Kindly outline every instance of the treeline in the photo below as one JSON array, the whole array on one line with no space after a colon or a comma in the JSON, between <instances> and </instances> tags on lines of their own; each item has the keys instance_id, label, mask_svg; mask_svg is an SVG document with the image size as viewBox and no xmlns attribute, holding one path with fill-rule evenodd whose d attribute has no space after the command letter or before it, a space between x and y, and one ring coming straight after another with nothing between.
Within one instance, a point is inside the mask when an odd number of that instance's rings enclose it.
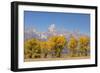
<instances>
[{"instance_id":1,"label":"treeline","mask_svg":"<svg viewBox=\"0 0 100 73\"><path fill-rule=\"evenodd\" d=\"M51 36L53 37L49 37L48 40L45 41L39 40L35 38L30 39L25 41L24 46L24 58L27 59L42 58L47 58L48 55L51 55L52 59L53 57L57 57L60 58L62 55L62 51L65 47L69 52L65 54L67 54L71 57L78 56L87 56L89 55L90 47L90 38L86 36L82 36L77 39L73 36L70 37L70 39L68 39L63 36Z\"/></svg>"}]
</instances>

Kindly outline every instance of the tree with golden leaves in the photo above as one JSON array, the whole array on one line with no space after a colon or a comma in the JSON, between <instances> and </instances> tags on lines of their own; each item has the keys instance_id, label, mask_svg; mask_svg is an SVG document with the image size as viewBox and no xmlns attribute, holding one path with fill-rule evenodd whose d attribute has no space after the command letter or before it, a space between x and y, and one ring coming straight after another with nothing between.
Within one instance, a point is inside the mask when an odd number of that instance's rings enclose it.
<instances>
[{"instance_id":1,"label":"tree with golden leaves","mask_svg":"<svg viewBox=\"0 0 100 73\"><path fill-rule=\"evenodd\" d=\"M40 48L40 44L39 40L38 40L34 38L28 40L26 40L24 46L24 54L26 59L29 58L35 58L40 57L41 49Z\"/></svg>"},{"instance_id":2,"label":"tree with golden leaves","mask_svg":"<svg viewBox=\"0 0 100 73\"><path fill-rule=\"evenodd\" d=\"M73 56L75 56L78 44L78 43L77 39L73 36L71 36L67 46L70 51L70 55Z\"/></svg>"},{"instance_id":3,"label":"tree with golden leaves","mask_svg":"<svg viewBox=\"0 0 100 73\"><path fill-rule=\"evenodd\" d=\"M32 41L30 40L26 40L24 44L24 55L25 59L27 59L32 58Z\"/></svg>"},{"instance_id":4,"label":"tree with golden leaves","mask_svg":"<svg viewBox=\"0 0 100 73\"><path fill-rule=\"evenodd\" d=\"M61 57L61 53L64 48L64 47L66 43L66 38L63 36L54 36L49 39L49 40L55 43L54 48L56 58L57 57Z\"/></svg>"},{"instance_id":5,"label":"tree with golden leaves","mask_svg":"<svg viewBox=\"0 0 100 73\"><path fill-rule=\"evenodd\" d=\"M47 58L47 55L50 54L50 51L51 53L54 46L54 43L50 41L43 41L42 40L41 45L42 54L44 54L44 58Z\"/></svg>"},{"instance_id":6,"label":"tree with golden leaves","mask_svg":"<svg viewBox=\"0 0 100 73\"><path fill-rule=\"evenodd\" d=\"M79 39L79 46L81 54L81 55L86 56L88 55L88 51L90 50L90 38L86 36L81 36Z\"/></svg>"}]
</instances>

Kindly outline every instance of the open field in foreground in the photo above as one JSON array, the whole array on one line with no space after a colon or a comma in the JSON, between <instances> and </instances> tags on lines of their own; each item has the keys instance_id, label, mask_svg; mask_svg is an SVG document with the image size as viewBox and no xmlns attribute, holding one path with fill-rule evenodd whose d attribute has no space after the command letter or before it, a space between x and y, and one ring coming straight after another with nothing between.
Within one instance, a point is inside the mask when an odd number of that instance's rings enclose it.
<instances>
[{"instance_id":1,"label":"open field in foreground","mask_svg":"<svg viewBox=\"0 0 100 73\"><path fill-rule=\"evenodd\" d=\"M50 61L63 60L76 60L85 59L89 59L90 57L91 56L86 56L74 57L67 56L65 57L66 56L59 58L39 58L35 59L37 58L33 59L24 59L24 62L28 62L39 61Z\"/></svg>"}]
</instances>

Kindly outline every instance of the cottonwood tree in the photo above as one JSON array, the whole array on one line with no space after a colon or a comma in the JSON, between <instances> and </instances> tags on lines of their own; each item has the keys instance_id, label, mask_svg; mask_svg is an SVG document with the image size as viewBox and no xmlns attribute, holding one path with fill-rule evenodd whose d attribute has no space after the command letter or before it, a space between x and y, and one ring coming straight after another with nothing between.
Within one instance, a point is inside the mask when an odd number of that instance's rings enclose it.
<instances>
[{"instance_id":1,"label":"cottonwood tree","mask_svg":"<svg viewBox=\"0 0 100 73\"><path fill-rule=\"evenodd\" d=\"M81 36L79 39L79 46L81 54L81 55L86 56L88 55L88 51L90 50L90 38L86 36Z\"/></svg>"},{"instance_id":2,"label":"cottonwood tree","mask_svg":"<svg viewBox=\"0 0 100 73\"><path fill-rule=\"evenodd\" d=\"M64 48L64 47L66 43L66 38L63 36L54 36L49 39L49 40L55 43L54 48L56 58L57 57L61 57L61 53Z\"/></svg>"},{"instance_id":3,"label":"cottonwood tree","mask_svg":"<svg viewBox=\"0 0 100 73\"><path fill-rule=\"evenodd\" d=\"M24 46L24 50L25 58L36 58L40 57L41 51L40 47L40 43L39 40L38 40L34 38L31 39L27 40L26 39Z\"/></svg>"},{"instance_id":4,"label":"cottonwood tree","mask_svg":"<svg viewBox=\"0 0 100 73\"><path fill-rule=\"evenodd\" d=\"M71 36L69 42L68 41L68 46L67 46L70 51L70 56L75 56L78 44L78 43L77 39L73 36Z\"/></svg>"}]
</instances>

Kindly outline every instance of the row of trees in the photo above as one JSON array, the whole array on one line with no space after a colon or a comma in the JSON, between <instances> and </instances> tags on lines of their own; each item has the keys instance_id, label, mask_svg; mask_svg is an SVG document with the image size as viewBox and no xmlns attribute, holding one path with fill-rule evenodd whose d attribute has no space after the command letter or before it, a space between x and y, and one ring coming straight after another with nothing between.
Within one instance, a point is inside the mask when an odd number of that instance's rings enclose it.
<instances>
[{"instance_id":1,"label":"row of trees","mask_svg":"<svg viewBox=\"0 0 100 73\"><path fill-rule=\"evenodd\" d=\"M24 47L25 50L24 51L25 59L34 58L40 58L42 57L47 58L48 55L51 55L53 57L61 57L62 53L62 50L65 48L70 51L69 52L68 54L72 57L73 56L75 56L75 54L78 54L79 57L79 55L83 56L87 56L88 54L88 50L89 52L90 47L89 45L90 41L89 37L83 36L82 36L78 39L74 38L76 37L71 36L69 40L67 39L63 36L51 36L53 37L49 37L47 41L44 41L33 38L26 41L25 40Z\"/></svg>"}]
</instances>

